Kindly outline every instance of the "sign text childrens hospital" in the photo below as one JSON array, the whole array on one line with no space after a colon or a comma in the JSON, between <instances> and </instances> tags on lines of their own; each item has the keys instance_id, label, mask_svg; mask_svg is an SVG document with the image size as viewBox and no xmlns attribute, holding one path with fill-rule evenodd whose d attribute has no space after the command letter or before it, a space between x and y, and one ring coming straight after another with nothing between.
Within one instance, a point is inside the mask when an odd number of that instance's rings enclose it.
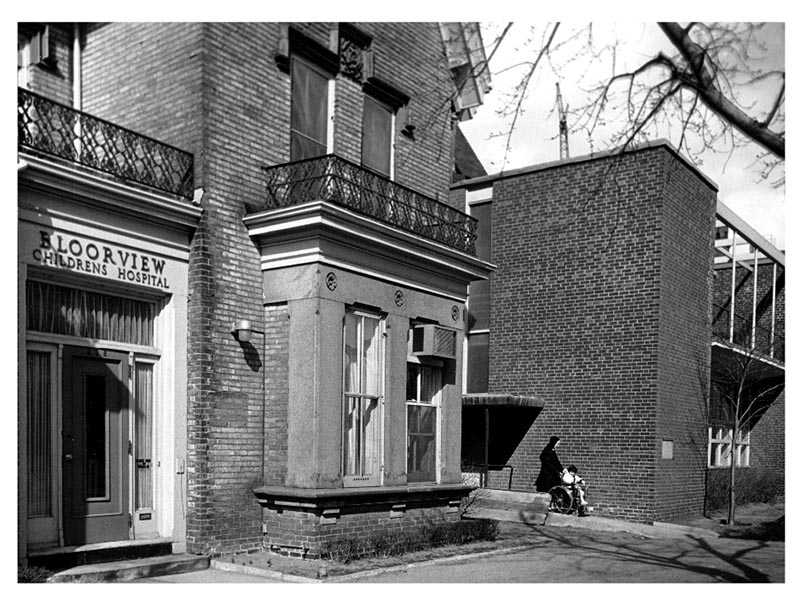
<instances>
[{"instance_id":1,"label":"sign text childrens hospital","mask_svg":"<svg viewBox=\"0 0 800 604\"><path fill-rule=\"evenodd\" d=\"M162 289L169 289L168 281L164 271L166 263L165 259L127 250L114 246L102 244L43 230L38 230L38 246L31 251L34 261L39 265L99 276Z\"/></svg>"}]
</instances>

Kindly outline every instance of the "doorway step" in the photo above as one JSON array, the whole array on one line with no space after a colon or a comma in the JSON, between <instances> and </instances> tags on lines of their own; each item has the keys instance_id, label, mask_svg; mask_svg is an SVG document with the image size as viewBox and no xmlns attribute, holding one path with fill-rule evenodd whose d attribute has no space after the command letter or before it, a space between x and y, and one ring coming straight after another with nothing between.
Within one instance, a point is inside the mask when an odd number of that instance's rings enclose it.
<instances>
[{"instance_id":1,"label":"doorway step","mask_svg":"<svg viewBox=\"0 0 800 604\"><path fill-rule=\"evenodd\" d=\"M71 583L124 582L143 578L206 570L211 565L209 556L189 554L170 554L160 556L94 564L83 565L61 571L52 577L51 582L60 583Z\"/></svg>"},{"instance_id":2,"label":"doorway step","mask_svg":"<svg viewBox=\"0 0 800 604\"><path fill-rule=\"evenodd\" d=\"M492 489L477 489L468 498L468 503L464 517L469 518L487 518L501 521L541 525L545 522L550 502L550 495L546 493Z\"/></svg>"},{"instance_id":3,"label":"doorway step","mask_svg":"<svg viewBox=\"0 0 800 604\"><path fill-rule=\"evenodd\" d=\"M51 581L56 582L87 581L121 581L140 577L191 571L209 567L209 557L199 556L187 554L172 554L172 542L168 539L153 539L149 540L124 541L55 548L29 552L28 561L29 566L37 566L57 572Z\"/></svg>"}]
</instances>

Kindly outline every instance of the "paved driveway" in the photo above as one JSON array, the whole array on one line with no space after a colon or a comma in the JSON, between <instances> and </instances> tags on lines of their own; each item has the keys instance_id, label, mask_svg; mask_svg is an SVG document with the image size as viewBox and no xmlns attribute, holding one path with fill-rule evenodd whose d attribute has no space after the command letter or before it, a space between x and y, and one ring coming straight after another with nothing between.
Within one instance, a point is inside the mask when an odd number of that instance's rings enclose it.
<instances>
[{"instance_id":1,"label":"paved driveway","mask_svg":"<svg viewBox=\"0 0 800 604\"><path fill-rule=\"evenodd\" d=\"M624 533L594 532L563 528L553 529L541 528L542 543L519 552L493 555L455 562L444 562L429 566L414 567L353 581L361 583L563 583L568 581L582 583L660 583L785 582L785 544L781 542L764 542L729 539L688 537L679 539L663 538L644 538Z\"/></svg>"}]
</instances>

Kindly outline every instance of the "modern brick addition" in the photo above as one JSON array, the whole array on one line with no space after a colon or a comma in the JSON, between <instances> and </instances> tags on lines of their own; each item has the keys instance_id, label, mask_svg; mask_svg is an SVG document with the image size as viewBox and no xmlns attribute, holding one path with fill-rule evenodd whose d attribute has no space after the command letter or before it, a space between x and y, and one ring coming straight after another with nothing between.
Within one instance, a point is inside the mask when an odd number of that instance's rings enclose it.
<instances>
[{"instance_id":1,"label":"modern brick addition","mask_svg":"<svg viewBox=\"0 0 800 604\"><path fill-rule=\"evenodd\" d=\"M546 404L507 462L514 466L514 488L532 490L540 466L538 455L553 433L563 438L559 453L562 463L575 463L589 482L592 502L603 515L646 521L702 512L706 455L705 409L709 383L710 339L709 317L712 243L716 189L666 145L656 144L621 155L577 159L513 172L492 182L492 262L498 266L492 277L489 366L489 392L540 397ZM662 459L662 442L672 449L672 459Z\"/></svg>"}]
</instances>

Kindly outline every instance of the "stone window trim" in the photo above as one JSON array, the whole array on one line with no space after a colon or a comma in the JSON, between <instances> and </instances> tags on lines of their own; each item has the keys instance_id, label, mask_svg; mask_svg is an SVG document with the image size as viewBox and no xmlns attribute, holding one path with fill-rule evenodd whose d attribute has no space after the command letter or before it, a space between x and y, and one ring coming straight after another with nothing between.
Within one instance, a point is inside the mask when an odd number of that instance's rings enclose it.
<instances>
[{"instance_id":1,"label":"stone window trim","mask_svg":"<svg viewBox=\"0 0 800 604\"><path fill-rule=\"evenodd\" d=\"M317 66L333 78L339 73L339 57L337 53L332 51L296 29L287 23L281 23L278 46L274 55L274 59L279 70L287 74L290 74L290 58L292 54L297 54Z\"/></svg>"}]
</instances>

